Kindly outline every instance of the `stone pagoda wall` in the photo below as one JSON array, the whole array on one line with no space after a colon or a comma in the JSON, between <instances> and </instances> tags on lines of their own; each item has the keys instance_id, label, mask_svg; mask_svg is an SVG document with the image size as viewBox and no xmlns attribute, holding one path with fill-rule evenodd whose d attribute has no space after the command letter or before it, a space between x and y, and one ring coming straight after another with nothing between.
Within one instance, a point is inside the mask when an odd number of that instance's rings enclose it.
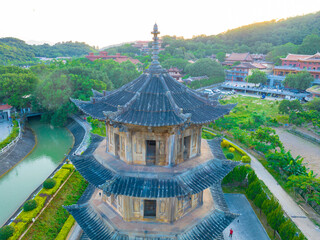
<instances>
[{"instance_id":1,"label":"stone pagoda wall","mask_svg":"<svg viewBox=\"0 0 320 240\"><path fill-rule=\"evenodd\" d=\"M103 194L103 201L111 207L126 221L134 221L157 222L164 222L168 223L176 221L183 217L183 216L202 204L203 202L203 192L199 192L201 193L181 197L167 198L157 198L147 199L120 195L116 196L112 194L109 196ZM155 201L155 217L145 217L145 201Z\"/></svg>"},{"instance_id":2,"label":"stone pagoda wall","mask_svg":"<svg viewBox=\"0 0 320 240\"><path fill-rule=\"evenodd\" d=\"M159 166L175 165L183 162L186 160L194 157L200 155L201 143L201 126L193 125L182 131L175 127L159 127L150 129L146 127L128 127L126 131L120 131L120 130L107 123L106 128L107 151L129 164L150 165L161 165ZM150 157L148 148L150 143L154 144L155 152L152 158Z\"/></svg>"}]
</instances>

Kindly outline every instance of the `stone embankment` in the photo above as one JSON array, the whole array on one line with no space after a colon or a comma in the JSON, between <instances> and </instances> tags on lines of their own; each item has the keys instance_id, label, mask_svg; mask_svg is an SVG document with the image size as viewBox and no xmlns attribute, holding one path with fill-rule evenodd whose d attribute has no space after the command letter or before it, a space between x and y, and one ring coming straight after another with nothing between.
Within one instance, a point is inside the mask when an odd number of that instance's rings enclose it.
<instances>
[{"instance_id":1,"label":"stone embankment","mask_svg":"<svg viewBox=\"0 0 320 240\"><path fill-rule=\"evenodd\" d=\"M1 177L9 171L17 164L22 160L32 151L36 144L36 138L33 133L30 129L26 128L25 131L22 136L18 141L18 142L5 152L1 154L0 155L0 177Z\"/></svg>"}]
</instances>

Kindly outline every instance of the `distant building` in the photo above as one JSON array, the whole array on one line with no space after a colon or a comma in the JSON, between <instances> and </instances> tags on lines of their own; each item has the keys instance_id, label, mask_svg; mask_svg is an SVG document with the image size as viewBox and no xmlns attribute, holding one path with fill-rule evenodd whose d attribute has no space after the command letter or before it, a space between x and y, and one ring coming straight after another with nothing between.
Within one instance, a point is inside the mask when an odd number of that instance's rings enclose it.
<instances>
[{"instance_id":1,"label":"distant building","mask_svg":"<svg viewBox=\"0 0 320 240\"><path fill-rule=\"evenodd\" d=\"M223 65L227 66L231 66L236 62L242 62L240 63L249 62L253 62L253 58L252 58L250 53L233 53L228 56L227 56L225 60L222 64Z\"/></svg>"},{"instance_id":2,"label":"distant building","mask_svg":"<svg viewBox=\"0 0 320 240\"><path fill-rule=\"evenodd\" d=\"M273 70L266 64L268 63L258 63L254 62L254 63L245 62L243 63L239 63L241 64L232 67L232 70L226 70L226 80L233 81L245 81L246 77L249 75L251 75L253 70L256 69L263 71L267 73Z\"/></svg>"},{"instance_id":3,"label":"distant building","mask_svg":"<svg viewBox=\"0 0 320 240\"><path fill-rule=\"evenodd\" d=\"M168 72L170 76L171 76L175 79L180 82L184 82L182 80L181 70L175 67L173 68L168 69Z\"/></svg>"},{"instance_id":4,"label":"distant building","mask_svg":"<svg viewBox=\"0 0 320 240\"><path fill-rule=\"evenodd\" d=\"M149 43L152 43L149 41L136 41L132 46L139 49L141 52L141 54L150 54L152 49L149 47ZM161 47L162 43L162 40L159 39L159 44ZM160 51L164 50L164 49L160 47L159 50Z\"/></svg>"},{"instance_id":5,"label":"distant building","mask_svg":"<svg viewBox=\"0 0 320 240\"><path fill-rule=\"evenodd\" d=\"M191 77L188 78L183 80L183 82L187 83L188 84L194 81L197 81L209 79L209 77L205 75L206 76Z\"/></svg>"},{"instance_id":6,"label":"distant building","mask_svg":"<svg viewBox=\"0 0 320 240\"><path fill-rule=\"evenodd\" d=\"M104 51L99 52L99 55L97 55L93 54L95 53L88 53L90 54L85 57L91 61L93 61L97 59L103 59L105 60L112 59L117 62L119 63L127 61L129 61L136 65L142 63L139 60L131 58L127 56L122 55L119 53L118 53L115 55L108 55L108 52Z\"/></svg>"},{"instance_id":7,"label":"distant building","mask_svg":"<svg viewBox=\"0 0 320 240\"><path fill-rule=\"evenodd\" d=\"M9 120L11 116L11 112L13 108L11 105L5 104L4 105L0 105L0 122L7 121Z\"/></svg>"},{"instance_id":8,"label":"distant building","mask_svg":"<svg viewBox=\"0 0 320 240\"><path fill-rule=\"evenodd\" d=\"M281 76L285 76L290 73L295 73L303 71L307 71L313 76L315 80L312 85L316 84L320 85L320 53L317 53L313 55L306 55L290 54L285 58L281 58L282 64L281 66L276 66L273 71L274 75Z\"/></svg>"},{"instance_id":9,"label":"distant building","mask_svg":"<svg viewBox=\"0 0 320 240\"><path fill-rule=\"evenodd\" d=\"M266 55L264 54L251 54L251 58L252 56L253 61L258 62L266 61L265 60Z\"/></svg>"}]
</instances>

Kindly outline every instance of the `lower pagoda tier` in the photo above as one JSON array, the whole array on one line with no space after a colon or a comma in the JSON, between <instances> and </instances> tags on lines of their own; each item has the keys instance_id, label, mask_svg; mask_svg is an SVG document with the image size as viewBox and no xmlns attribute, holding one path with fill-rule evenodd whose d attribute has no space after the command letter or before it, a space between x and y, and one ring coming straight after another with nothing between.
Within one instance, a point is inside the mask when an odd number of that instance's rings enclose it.
<instances>
[{"instance_id":1,"label":"lower pagoda tier","mask_svg":"<svg viewBox=\"0 0 320 240\"><path fill-rule=\"evenodd\" d=\"M75 205L65 207L73 216L88 237L93 240L116 239L130 239L159 240L168 239L195 240L222 239L221 233L238 215L229 212L227 205L224 199L220 183L214 185L210 188L205 190L203 194L203 204L174 223L159 223L156 225L150 222L142 222L138 221L126 222L118 213L118 212L103 200L103 195L99 189L95 189L91 184L85 192L92 194L89 201L88 193L85 202L83 198Z\"/></svg>"},{"instance_id":2,"label":"lower pagoda tier","mask_svg":"<svg viewBox=\"0 0 320 240\"><path fill-rule=\"evenodd\" d=\"M85 233L91 240L114 239L142 239L146 240L181 239L191 240L196 239L222 239L221 234L237 215L230 213L226 204L221 188L221 181L239 162L228 161L221 150L221 138L216 138L210 141L202 140L201 147L201 155L173 167L133 165L128 165L110 153L105 152L105 139L96 135L92 135L90 147L80 156L69 156L72 162L80 173L91 185L77 204L65 207L74 217Z\"/></svg>"}]
</instances>

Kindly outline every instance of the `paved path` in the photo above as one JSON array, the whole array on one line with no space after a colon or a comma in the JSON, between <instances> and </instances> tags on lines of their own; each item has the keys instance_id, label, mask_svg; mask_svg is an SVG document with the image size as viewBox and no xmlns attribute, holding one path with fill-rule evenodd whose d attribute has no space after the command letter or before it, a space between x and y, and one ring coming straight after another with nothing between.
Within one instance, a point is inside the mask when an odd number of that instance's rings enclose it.
<instances>
[{"instance_id":1,"label":"paved path","mask_svg":"<svg viewBox=\"0 0 320 240\"><path fill-rule=\"evenodd\" d=\"M23 134L21 139L19 139L17 143L4 153L0 155L0 177L4 174L20 161L26 157L26 155L32 151L36 143L35 137L30 129L27 128Z\"/></svg>"},{"instance_id":2,"label":"paved path","mask_svg":"<svg viewBox=\"0 0 320 240\"><path fill-rule=\"evenodd\" d=\"M318 178L320 175L320 146L297 136L286 131L285 129L281 128L275 128L276 132L278 135L286 150L290 150L293 157L297 157L299 155L304 158L304 163L307 163L307 166L309 169L314 171L314 173L318 174Z\"/></svg>"},{"instance_id":3,"label":"paved path","mask_svg":"<svg viewBox=\"0 0 320 240\"><path fill-rule=\"evenodd\" d=\"M232 228L234 232L233 235L232 240L270 240L264 228L255 213L247 199L244 194L224 194L226 201L231 212L240 214L240 216L233 221L224 231L223 234L225 239L231 239L229 237L230 229Z\"/></svg>"},{"instance_id":4,"label":"paved path","mask_svg":"<svg viewBox=\"0 0 320 240\"><path fill-rule=\"evenodd\" d=\"M12 127L11 128L12 123L8 121L4 121L6 122L1 122L0 125L0 142L6 138L8 138L6 137L10 134Z\"/></svg>"},{"instance_id":5,"label":"paved path","mask_svg":"<svg viewBox=\"0 0 320 240\"><path fill-rule=\"evenodd\" d=\"M263 166L257 159L248 153L252 160L251 165L260 180L261 179L263 181L272 193L278 200L283 209L291 219L297 226L306 237L310 240L320 240L320 231L318 227L310 220L293 199L289 196L277 182L273 177Z\"/></svg>"}]
</instances>

